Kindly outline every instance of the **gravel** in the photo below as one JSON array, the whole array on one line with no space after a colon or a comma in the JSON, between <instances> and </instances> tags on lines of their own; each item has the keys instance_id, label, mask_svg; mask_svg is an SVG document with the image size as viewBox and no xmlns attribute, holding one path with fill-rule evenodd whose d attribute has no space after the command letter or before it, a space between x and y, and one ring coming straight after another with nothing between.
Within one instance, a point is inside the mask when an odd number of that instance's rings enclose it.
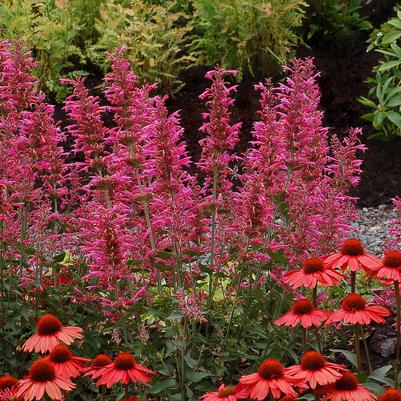
<instances>
[{"instance_id":1,"label":"gravel","mask_svg":"<svg viewBox=\"0 0 401 401\"><path fill-rule=\"evenodd\" d=\"M364 243L365 248L368 252L378 256L381 256L383 252L383 246L385 242L390 221L396 217L396 213L393 205L387 205L383 204L376 207L365 207L359 210L359 217L353 225L360 233L356 236Z\"/></svg>"}]
</instances>

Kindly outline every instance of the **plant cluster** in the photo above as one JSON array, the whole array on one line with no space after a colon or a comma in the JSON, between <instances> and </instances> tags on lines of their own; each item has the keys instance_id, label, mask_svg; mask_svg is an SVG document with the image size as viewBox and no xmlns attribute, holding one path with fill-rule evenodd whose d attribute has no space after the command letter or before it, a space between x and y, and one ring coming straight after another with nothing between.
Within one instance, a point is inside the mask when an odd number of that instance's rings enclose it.
<instances>
[{"instance_id":1,"label":"plant cluster","mask_svg":"<svg viewBox=\"0 0 401 401\"><path fill-rule=\"evenodd\" d=\"M106 354L99 354L91 360L73 354L69 346L76 340L83 340L83 332L81 328L72 326L63 326L58 318L50 314L45 314L38 320L36 332L23 344L22 349L27 352L35 352L47 355L38 358L32 363L27 375L18 380L9 374L0 378L0 399L5 400L22 400L31 401L35 399L39 400L43 398L58 400L67 399L67 394L77 386L71 380L90 376L101 390L102 398L105 398L107 390L115 384L120 383L124 385L125 400L137 400L136 396L130 394L129 384L133 382L135 384L148 383L156 373L138 363L132 355L126 352L119 353L113 360Z\"/></svg>"},{"instance_id":2,"label":"plant cluster","mask_svg":"<svg viewBox=\"0 0 401 401\"><path fill-rule=\"evenodd\" d=\"M269 357L277 357L281 360L298 359L296 334L274 325L295 294L285 273L302 266L309 259L333 253L349 233L356 209L348 190L359 181L361 163L356 154L365 149L359 142L360 131L354 128L343 141L334 136L329 144L327 130L322 124L316 73L311 59L295 60L285 70L288 79L275 86L268 80L255 86L260 95L260 109L253 130L252 147L243 155L234 152L242 124L233 122L231 113L236 87L229 84L236 71L218 68L205 74L211 84L201 96L204 103L200 160L196 164L202 180L188 168L193 163L187 154L178 112L169 113L166 107L167 97L154 94L155 84L140 83L124 56L124 48L108 55L112 68L105 78L104 103L90 93L83 78L67 79L62 83L73 88L64 105L69 123L65 129L54 123L54 106L47 103L32 72L36 63L19 43L0 43L0 274L1 370L21 378L29 358L19 345L29 337L35 321L44 313L50 313L74 326L82 327L86 334L81 355L96 355L106 349L115 354L134 350L140 360L146 359L158 374L149 392L156 399L190 400L206 391L221 378L241 375L251 364ZM324 283L335 283L342 276L330 272L324 275ZM106 125L105 118L114 120Z\"/></svg>"},{"instance_id":3,"label":"plant cluster","mask_svg":"<svg viewBox=\"0 0 401 401\"><path fill-rule=\"evenodd\" d=\"M373 50L380 53L382 57L378 65L374 68L375 76L368 81L371 85L368 98L362 97L359 99L362 104L371 109L371 111L363 116L366 120L370 121L377 132L371 137L383 140L388 140L401 135L401 90L400 86L401 80L401 73L400 69L401 61L401 49L400 45L401 31L401 9L395 8L396 16L390 19L372 32L370 37L368 51Z\"/></svg>"},{"instance_id":4,"label":"plant cluster","mask_svg":"<svg viewBox=\"0 0 401 401\"><path fill-rule=\"evenodd\" d=\"M126 57L135 68L142 81L160 82L164 90L173 91L180 88L179 76L186 68L197 63L205 63L209 65L235 66L241 73L263 75L275 71L288 60L298 40L295 30L301 25L306 4L301 0L248 1L240 0L221 1L197 0L165 0L161 1L117 0L110 1L98 0L27 0L5 0L0 3L0 37L9 40L19 39L29 46L38 62L35 74L44 90L55 95L58 102L63 101L69 89L58 82L60 77L73 78L79 75L97 75L110 69L103 51L112 51L123 46L127 47Z\"/></svg>"},{"instance_id":5,"label":"plant cluster","mask_svg":"<svg viewBox=\"0 0 401 401\"><path fill-rule=\"evenodd\" d=\"M366 18L361 16L361 10L364 3L368 3L370 0L309 0L309 5L305 27L307 40L315 39L327 42L334 46L342 47L350 44L356 31L364 31L369 30L373 27Z\"/></svg>"},{"instance_id":6,"label":"plant cluster","mask_svg":"<svg viewBox=\"0 0 401 401\"><path fill-rule=\"evenodd\" d=\"M177 77L184 67L193 59L186 51L189 27L184 23L185 18L184 14L174 9L175 1L170 1L163 5L150 5L142 1L115 0L110 2L102 0L70 0L66 1L42 0L6 0L0 4L0 37L11 40L15 39L22 40L32 51L37 61L35 75L39 80L42 89L55 95L57 101L62 101L68 93L68 88L60 84L60 77L69 78L96 73L107 70L108 64L104 56L105 49L111 51L124 45L128 48L126 55L143 78L162 83L165 89L172 89L178 82Z\"/></svg>"},{"instance_id":7,"label":"plant cluster","mask_svg":"<svg viewBox=\"0 0 401 401\"><path fill-rule=\"evenodd\" d=\"M361 242L356 239L350 239L343 242L340 252L317 258L308 258L301 268L288 272L284 275L283 282L295 290L304 289L303 294L294 295L296 300L291 307L290 311L275 321L276 326L301 327L303 355L297 364L285 368L280 361L274 358L265 359L258 367L257 372L241 376L238 385L228 387L222 384L217 391L206 393L201 399L205 401L217 401L221 399L228 401L247 398L256 400L281 399L305 397L305 392L310 392L316 400L338 400L348 401L357 400L362 401L377 400L376 392L381 394L380 400L400 398L401 394L398 390L400 378L401 310L400 282L401 278L401 254L399 250L387 249L382 259L366 253ZM370 281L376 279L384 286L392 286L394 291L392 295L396 306L396 332L395 359L393 367L394 380L386 376L392 366L385 366L373 371L369 355L369 350L363 332L364 327L385 322L385 318L391 315L391 311L385 307L369 302L358 292L356 278L359 273L366 275ZM321 328L323 324L327 326L334 325L350 325L354 331L355 360L348 355L348 359L357 368L357 375L350 372L346 366L330 362L322 355ZM318 296L320 291L339 284L340 279L347 279L344 273L348 271L349 293L342 299L341 307L333 312L319 308L323 303ZM364 341L369 376L364 375L361 354L361 341ZM308 341L308 334L314 331L314 343ZM358 377L367 381L363 386L359 383ZM379 383L395 388L385 389ZM392 233L399 235L399 229ZM399 199L394 202L399 205Z\"/></svg>"},{"instance_id":8,"label":"plant cluster","mask_svg":"<svg viewBox=\"0 0 401 401\"><path fill-rule=\"evenodd\" d=\"M278 67L286 63L299 39L295 30L302 25L305 10L307 3L302 0L234 0L224 1L202 0L193 0L194 16L192 22L194 37L192 45L195 51L199 53L203 63L209 65L219 64L226 69L234 67L242 74L260 77L272 72L277 72Z\"/></svg>"}]
</instances>

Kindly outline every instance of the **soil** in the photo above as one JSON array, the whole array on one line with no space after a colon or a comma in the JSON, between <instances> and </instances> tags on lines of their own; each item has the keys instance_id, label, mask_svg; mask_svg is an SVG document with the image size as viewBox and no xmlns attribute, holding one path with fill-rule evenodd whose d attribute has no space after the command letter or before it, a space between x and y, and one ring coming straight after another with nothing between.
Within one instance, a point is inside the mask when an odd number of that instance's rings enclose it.
<instances>
[{"instance_id":1,"label":"soil","mask_svg":"<svg viewBox=\"0 0 401 401\"><path fill-rule=\"evenodd\" d=\"M366 52L368 33L355 32L354 36L341 48L331 46L327 43L317 41L309 47L301 47L297 53L297 57L314 56L317 68L320 72L321 106L324 113L324 123L331 131L343 136L350 127L362 127L364 132L363 141L368 146L368 151L362 155L364 172L359 186L353 190L353 195L359 198L358 202L359 206L374 206L389 203L394 196L401 195L401 138L388 142L370 141L366 138L373 133L370 125L360 117L368 111L355 99L359 96L366 96L369 88L365 80L372 75L372 68L377 64L378 54L374 52ZM181 109L181 116L189 151L194 160L198 160L200 155L200 147L198 142L202 135L198 130L202 123L201 113L205 107L198 97L209 84L204 75L208 68L197 68L189 71L181 78L185 84L184 88L169 101L170 110ZM258 97L253 88L256 82L244 81L239 84L233 114L233 121L243 121L240 137L240 142L236 150L242 152L247 148L251 137L250 133L258 106ZM385 1L373 0L370 4L366 5L363 12L376 28L393 14L394 1Z\"/></svg>"}]
</instances>

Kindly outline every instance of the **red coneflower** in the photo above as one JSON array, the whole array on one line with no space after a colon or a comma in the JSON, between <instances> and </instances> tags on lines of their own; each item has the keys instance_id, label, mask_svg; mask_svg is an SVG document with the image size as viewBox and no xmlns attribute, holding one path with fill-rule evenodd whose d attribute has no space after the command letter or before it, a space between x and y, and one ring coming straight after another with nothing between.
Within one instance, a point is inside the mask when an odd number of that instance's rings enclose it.
<instances>
[{"instance_id":1,"label":"red coneflower","mask_svg":"<svg viewBox=\"0 0 401 401\"><path fill-rule=\"evenodd\" d=\"M221 384L217 391L213 392L209 392L200 397L204 401L235 401L239 399L246 398L247 396L245 391L245 387L241 385L234 386L232 387Z\"/></svg>"},{"instance_id":2,"label":"red coneflower","mask_svg":"<svg viewBox=\"0 0 401 401\"><path fill-rule=\"evenodd\" d=\"M58 318L50 314L46 314L40 318L37 324L37 333L32 336L26 341L22 347L24 351L29 352L33 351L43 353L50 351L58 344L63 343L69 345L74 342L74 338L79 339L83 338L82 334L83 330L81 328L72 326L64 327Z\"/></svg>"},{"instance_id":3,"label":"red coneflower","mask_svg":"<svg viewBox=\"0 0 401 401\"><path fill-rule=\"evenodd\" d=\"M18 390L15 388L11 388L13 389L9 389L1 390L0 393L0 401L19 401L21 398L17 396L16 391Z\"/></svg>"},{"instance_id":4,"label":"red coneflower","mask_svg":"<svg viewBox=\"0 0 401 401\"><path fill-rule=\"evenodd\" d=\"M373 255L369 254L365 252L363 244L359 240L355 239L347 239L343 244L340 252L330 255L323 260L329 268L339 267L344 271L348 266L352 272L357 272L363 269L368 270L373 269L380 264L380 259Z\"/></svg>"},{"instance_id":5,"label":"red coneflower","mask_svg":"<svg viewBox=\"0 0 401 401\"><path fill-rule=\"evenodd\" d=\"M307 288L315 288L318 283L324 287L330 286L338 284L339 280L343 276L330 268L319 258L310 258L305 261L302 268L286 273L284 277L284 282L295 289L303 286Z\"/></svg>"},{"instance_id":6,"label":"red coneflower","mask_svg":"<svg viewBox=\"0 0 401 401\"><path fill-rule=\"evenodd\" d=\"M274 322L277 326L284 325L290 327L294 327L300 323L306 329L312 326L319 326L329 317L329 312L322 310L316 309L310 301L306 299L302 299L295 302L294 303L291 308L291 311L281 317Z\"/></svg>"},{"instance_id":7,"label":"red coneflower","mask_svg":"<svg viewBox=\"0 0 401 401\"><path fill-rule=\"evenodd\" d=\"M18 399L16 392L18 383L18 380L12 376L8 375L7 375L0 377L0 401L17 401Z\"/></svg>"},{"instance_id":8,"label":"red coneflower","mask_svg":"<svg viewBox=\"0 0 401 401\"><path fill-rule=\"evenodd\" d=\"M132 380L135 384L137 381L148 382L152 379L145 373L153 375L157 373L137 363L134 357L128 353L123 352L116 357L113 362L105 367L100 369L92 375L93 380L100 377L96 384L97 386L106 385L109 389L114 383L120 382L127 384Z\"/></svg>"},{"instance_id":9,"label":"red coneflower","mask_svg":"<svg viewBox=\"0 0 401 401\"><path fill-rule=\"evenodd\" d=\"M111 359L108 355L104 354L99 354L93 359L92 360L90 364L90 367L88 367L86 372L85 372L84 376L93 376L93 374L99 371L99 369L103 368L108 365L112 364L112 360Z\"/></svg>"},{"instance_id":10,"label":"red coneflower","mask_svg":"<svg viewBox=\"0 0 401 401\"><path fill-rule=\"evenodd\" d=\"M53 364L45 358L41 358L32 363L27 376L19 381L17 392L17 396L23 398L27 401L30 401L34 399L40 400L45 393L52 399L56 400L60 400L63 398L60 390L69 391L75 388L75 384L70 381L70 379L57 376L55 369Z\"/></svg>"},{"instance_id":11,"label":"red coneflower","mask_svg":"<svg viewBox=\"0 0 401 401\"><path fill-rule=\"evenodd\" d=\"M245 375L240 378L240 384L245 385L244 390L248 398L259 400L263 400L270 394L276 399L281 397L281 394L297 396L297 394L291 385L300 382L288 375L287 371L277 359L266 359L259 367L257 373L253 373L249 375Z\"/></svg>"},{"instance_id":12,"label":"red coneflower","mask_svg":"<svg viewBox=\"0 0 401 401\"><path fill-rule=\"evenodd\" d=\"M304 354L299 365L288 367L288 374L296 379L307 383L313 390L319 385L326 385L334 382L342 377L341 371L347 371L346 367L344 366L329 362L319 353L315 351L309 351Z\"/></svg>"},{"instance_id":13,"label":"red coneflower","mask_svg":"<svg viewBox=\"0 0 401 401\"><path fill-rule=\"evenodd\" d=\"M385 391L384 391L382 395L380 396L379 401L401 401L401 392L395 389L389 389Z\"/></svg>"},{"instance_id":14,"label":"red coneflower","mask_svg":"<svg viewBox=\"0 0 401 401\"><path fill-rule=\"evenodd\" d=\"M376 275L378 279L385 280L389 280L392 282L397 281L401 282L401 252L397 250L391 250L386 253L381 261L379 265L371 269Z\"/></svg>"},{"instance_id":15,"label":"red coneflower","mask_svg":"<svg viewBox=\"0 0 401 401\"><path fill-rule=\"evenodd\" d=\"M18 384L18 380L12 376L8 375L7 375L0 377L0 391L3 390L10 389L14 387Z\"/></svg>"},{"instance_id":16,"label":"red coneflower","mask_svg":"<svg viewBox=\"0 0 401 401\"><path fill-rule=\"evenodd\" d=\"M329 385L322 389L324 392L328 391L328 393L323 399L323 401L327 400L338 401L370 401L377 400L376 396L366 388L361 385L353 374L349 372L345 372L339 380L334 383Z\"/></svg>"},{"instance_id":17,"label":"red coneflower","mask_svg":"<svg viewBox=\"0 0 401 401\"><path fill-rule=\"evenodd\" d=\"M89 362L89 360L78 356L74 356L68 347L62 344L57 344L46 358L50 360L54 364L56 375L61 377L68 378L73 378L79 376L81 372L85 369L85 363Z\"/></svg>"},{"instance_id":18,"label":"red coneflower","mask_svg":"<svg viewBox=\"0 0 401 401\"><path fill-rule=\"evenodd\" d=\"M326 325L336 322L342 321L343 323L350 324L357 324L368 325L373 321L377 323L384 323L384 317L390 316L390 312L387 308L377 305L367 305L366 300L360 295L355 293L351 293L344 298L341 309L333 312L326 321Z\"/></svg>"}]
</instances>

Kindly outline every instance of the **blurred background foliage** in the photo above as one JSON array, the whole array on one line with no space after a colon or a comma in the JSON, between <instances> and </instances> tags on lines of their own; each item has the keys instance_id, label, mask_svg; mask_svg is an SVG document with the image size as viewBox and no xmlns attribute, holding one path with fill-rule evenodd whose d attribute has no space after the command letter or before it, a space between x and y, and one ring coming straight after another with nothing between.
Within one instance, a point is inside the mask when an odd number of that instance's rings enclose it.
<instances>
[{"instance_id":1,"label":"blurred background foliage","mask_svg":"<svg viewBox=\"0 0 401 401\"><path fill-rule=\"evenodd\" d=\"M315 37L321 36L328 40L355 29L368 29L369 23L359 14L363 2L359 0L306 1L302 0L83 0L3 0L0 5L0 37L10 39L18 38L27 44L38 62L36 74L40 81L42 89L56 101L61 102L65 97L68 89L60 84L59 76L69 78L79 75L99 76L109 69L104 52L126 45L127 49L126 55L141 79L158 82L164 91L175 92L183 86L180 77L187 68L199 65L216 65L239 70L239 78L259 78L278 73L280 67L292 57L298 44Z\"/></svg>"}]
</instances>

